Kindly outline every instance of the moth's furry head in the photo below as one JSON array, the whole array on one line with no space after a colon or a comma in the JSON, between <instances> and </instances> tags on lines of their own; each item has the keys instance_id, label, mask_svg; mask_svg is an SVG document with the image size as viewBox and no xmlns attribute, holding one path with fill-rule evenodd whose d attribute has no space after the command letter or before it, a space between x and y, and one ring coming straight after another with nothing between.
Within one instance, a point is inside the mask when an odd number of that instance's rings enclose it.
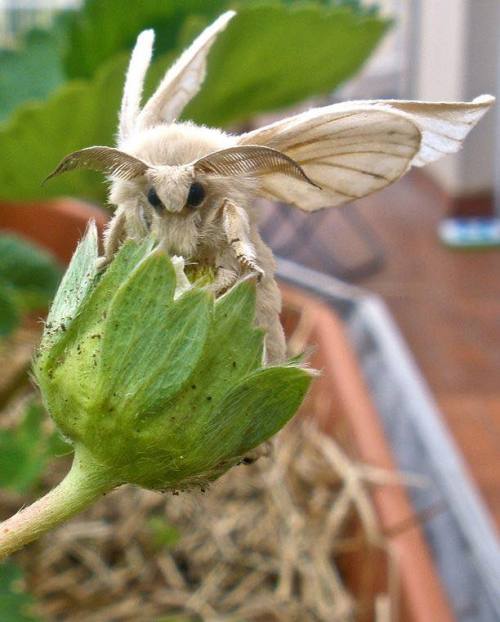
<instances>
[{"instance_id":1,"label":"moth's furry head","mask_svg":"<svg viewBox=\"0 0 500 622\"><path fill-rule=\"evenodd\" d=\"M210 153L236 145L236 138L219 130L196 126L190 123L177 123L157 126L131 135L121 146L125 152L148 164L148 173L131 180L112 179L109 197L110 203L116 206L125 205L163 241L171 252L190 257L202 241L217 244L217 235L214 239L215 221L223 198L230 196L247 204L254 193L255 183L248 179L236 185L226 178L195 171L193 163ZM200 183L206 196L199 205L189 207L187 201L190 187L195 182ZM147 198L152 188L164 206L156 209Z\"/></svg>"}]
</instances>

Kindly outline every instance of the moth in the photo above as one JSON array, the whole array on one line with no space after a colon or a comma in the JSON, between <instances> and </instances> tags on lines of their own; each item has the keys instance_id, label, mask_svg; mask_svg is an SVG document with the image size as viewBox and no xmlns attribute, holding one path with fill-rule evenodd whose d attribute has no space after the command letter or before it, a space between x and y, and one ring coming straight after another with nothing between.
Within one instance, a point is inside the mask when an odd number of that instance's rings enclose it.
<instances>
[{"instance_id":1,"label":"moth","mask_svg":"<svg viewBox=\"0 0 500 622\"><path fill-rule=\"evenodd\" d=\"M259 235L254 201L257 196L279 201L309 212L346 203L366 196L396 181L413 166L421 167L459 149L465 137L493 103L494 97L485 94L468 103L435 103L391 100L355 101L314 108L241 135L177 121L187 103L198 93L206 73L207 55L217 36L236 14L229 10L202 32L168 71L149 100L141 107L143 84L152 56L154 33L148 29L139 35L129 63L121 106L116 147L92 146L72 153L65 157L49 178L74 169L85 168L103 172L111 181L109 200L117 208L104 236L104 256L99 260L103 266L110 260L125 238L139 239L151 234L172 254L181 255L189 262L214 268L215 276L212 288L217 295L231 287L242 276L253 271L258 277L256 323L266 330L266 356L269 363L285 359L285 341L279 318L281 303L279 290L274 277L275 265L272 254Z\"/></svg>"}]
</instances>

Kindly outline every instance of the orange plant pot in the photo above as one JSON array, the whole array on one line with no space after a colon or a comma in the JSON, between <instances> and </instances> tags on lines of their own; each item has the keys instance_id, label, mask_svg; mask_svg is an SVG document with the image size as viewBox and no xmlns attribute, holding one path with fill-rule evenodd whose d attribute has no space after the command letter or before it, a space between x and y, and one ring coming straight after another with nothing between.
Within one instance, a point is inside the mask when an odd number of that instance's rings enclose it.
<instances>
[{"instance_id":1,"label":"orange plant pot","mask_svg":"<svg viewBox=\"0 0 500 622\"><path fill-rule=\"evenodd\" d=\"M311 414L324 431L335 436L336 440L353 451L357 460L397 473L393 458L354 354L340 321L326 305L310 296L287 286L282 286L283 298L283 322L286 332L294 339L299 334L305 343L315 348L310 364L323 372L308 396L304 411ZM422 532L405 490L400 486L379 486L373 490L373 500L383 533L388 537L398 583L399 601L393 611L391 622L452 622L454 618L441 585ZM0 203L0 229L20 234L51 250L62 262L68 262L90 219L94 219L102 232L110 214L89 204L71 199L60 199L39 203ZM360 606L361 618L367 622L374 620L373 600L377 592L388 583L387 564L379 552L367 549L368 560L357 555L345 561L344 570L348 585L359 598L367 601Z\"/></svg>"},{"instance_id":2,"label":"orange plant pot","mask_svg":"<svg viewBox=\"0 0 500 622\"><path fill-rule=\"evenodd\" d=\"M85 231L89 220L95 220L99 230L102 231L109 217L109 213L88 203L72 199L58 199L42 202L13 203L0 202L0 230L15 233L32 241L49 250L63 263L68 263L73 253L77 243Z\"/></svg>"},{"instance_id":3,"label":"orange plant pot","mask_svg":"<svg viewBox=\"0 0 500 622\"><path fill-rule=\"evenodd\" d=\"M304 406L304 413L312 415L323 430L336 438L358 461L382 468L397 476L397 469L379 419L362 376L356 357L339 318L321 301L288 286L282 286L283 300L283 323L287 334L293 339L299 334L301 342L314 347L311 365L322 372L320 378L316 380ZM402 486L375 486L372 496L382 532L388 539L388 549L395 564L395 573L398 583L398 602L392 605L397 612L396 620L407 622L452 622L455 618L445 594L418 521L407 494ZM360 557L353 557L345 566L349 587L363 599L373 602L377 591L390 581L382 560L371 559L372 573L368 567L363 573ZM362 603L363 620L374 620L374 613L368 603Z\"/></svg>"}]
</instances>

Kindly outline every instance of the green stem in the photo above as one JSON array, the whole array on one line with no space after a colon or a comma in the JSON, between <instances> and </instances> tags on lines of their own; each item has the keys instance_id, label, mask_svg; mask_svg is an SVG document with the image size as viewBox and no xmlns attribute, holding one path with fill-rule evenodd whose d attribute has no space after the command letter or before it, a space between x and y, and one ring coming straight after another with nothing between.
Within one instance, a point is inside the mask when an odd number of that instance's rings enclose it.
<instances>
[{"instance_id":1,"label":"green stem","mask_svg":"<svg viewBox=\"0 0 500 622\"><path fill-rule=\"evenodd\" d=\"M34 540L92 504L98 497L116 487L119 483L110 476L109 470L95 463L83 448L76 448L73 463L70 470L60 484L43 497L0 524L0 560Z\"/></svg>"}]
</instances>

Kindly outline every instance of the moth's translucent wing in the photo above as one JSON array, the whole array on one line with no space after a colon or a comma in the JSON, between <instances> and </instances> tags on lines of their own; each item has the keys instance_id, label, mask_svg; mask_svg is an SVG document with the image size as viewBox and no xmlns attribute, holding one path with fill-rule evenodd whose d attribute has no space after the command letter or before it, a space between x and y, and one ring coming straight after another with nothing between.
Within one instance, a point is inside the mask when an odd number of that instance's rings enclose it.
<instances>
[{"instance_id":1,"label":"moth's translucent wing","mask_svg":"<svg viewBox=\"0 0 500 622\"><path fill-rule=\"evenodd\" d=\"M235 11L227 11L201 33L168 71L155 92L148 101L139 115L138 120L138 127L143 128L153 127L159 124L172 122L177 119L188 102L198 93L206 74L206 60L209 52L219 33L224 30L228 23L235 15Z\"/></svg>"},{"instance_id":2,"label":"moth's translucent wing","mask_svg":"<svg viewBox=\"0 0 500 622\"><path fill-rule=\"evenodd\" d=\"M147 70L151 61L154 39L154 30L144 30L138 37L129 62L121 105L119 118L118 141L119 146L131 135L134 129L136 121L140 111L140 106L144 82Z\"/></svg>"},{"instance_id":3,"label":"moth's translucent wing","mask_svg":"<svg viewBox=\"0 0 500 622\"><path fill-rule=\"evenodd\" d=\"M476 98L471 102L442 103L391 100L376 102L356 102L362 104L385 105L404 114L416 123L422 134L422 143L419 152L412 162L412 166L422 166L439 159L445 155L459 150L463 141L471 129L477 124L494 102L495 98L490 95L483 95Z\"/></svg>"},{"instance_id":4,"label":"moth's translucent wing","mask_svg":"<svg viewBox=\"0 0 500 622\"><path fill-rule=\"evenodd\" d=\"M334 105L304 113L242 136L240 144L264 144L281 151L296 161L317 187L296 178L288 177L280 173L269 174L262 179L261 194L265 197L291 204L309 212L329 206L336 206L365 196L385 186L399 178L408 168L420 146L420 132L416 125L401 115L390 111L373 109L366 106L340 110Z\"/></svg>"},{"instance_id":5,"label":"moth's translucent wing","mask_svg":"<svg viewBox=\"0 0 500 622\"><path fill-rule=\"evenodd\" d=\"M239 144L265 145L282 151L297 162L305 172L322 190L300 181L277 174L266 176L262 184L262 194L266 197L295 205L307 211L313 211L323 207L339 205L372 193L395 181L413 165L421 166L444 155L458 150L463 139L492 103L493 99L486 96L470 103L456 104L433 104L413 102L383 101L348 102L311 110L243 135Z\"/></svg>"}]
</instances>

